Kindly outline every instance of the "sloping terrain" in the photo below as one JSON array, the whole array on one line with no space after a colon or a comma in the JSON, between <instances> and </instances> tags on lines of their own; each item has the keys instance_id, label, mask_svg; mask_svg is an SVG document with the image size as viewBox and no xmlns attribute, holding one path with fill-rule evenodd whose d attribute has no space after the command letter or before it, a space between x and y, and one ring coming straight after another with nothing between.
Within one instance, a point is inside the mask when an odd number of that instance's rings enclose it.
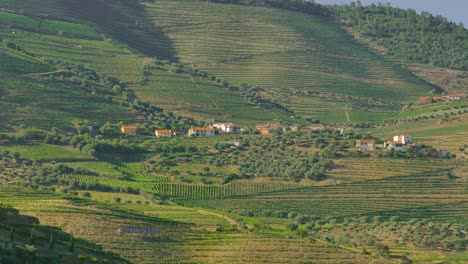
<instances>
[{"instance_id":1,"label":"sloping terrain","mask_svg":"<svg viewBox=\"0 0 468 264\"><path fill-rule=\"evenodd\" d=\"M158 1L154 3L146 2L109 0L103 1L58 1L48 0L39 4L2 0L0 4L15 10L24 9L27 14L42 15L47 14L51 17L73 19L84 22L128 45L129 50L164 59L182 62L236 85L244 83L256 87L259 94L293 111L297 115L330 122L357 122L391 118L400 110L400 103L414 100L419 96L427 94L433 87L415 77L409 72L369 51L366 46L357 42L337 25L327 18L273 8L243 6L191 1ZM115 72L114 68L125 67L115 60L122 60L124 56L107 54L101 53L86 59L91 63L96 63L97 68ZM134 88L149 100L158 100L157 92L162 89L160 83L153 78L142 89ZM217 117L223 119L235 116L236 111L225 110L198 114L210 118ZM77 45L83 48L96 43L69 43L59 49L63 53L72 55L67 49ZM171 97L190 103L192 89ZM200 107L172 106L168 104L169 110L178 111L198 109ZM37 47L37 41L31 51L43 56L45 52L33 49ZM128 67L135 64L126 62L126 75L132 74ZM250 112L246 118L252 118L261 112ZM279 117L274 115L266 115L265 119ZM219 101L220 109L225 105ZM239 118L246 120L242 113ZM104 57L106 61L96 61ZM244 109L241 105L235 109ZM53 44L60 45L60 41Z\"/></svg>"},{"instance_id":2,"label":"sloping terrain","mask_svg":"<svg viewBox=\"0 0 468 264\"><path fill-rule=\"evenodd\" d=\"M27 125L46 128L57 127L68 127L72 118L77 118L95 121L121 121L135 119L136 115L132 110L124 108L116 102L112 102L105 98L105 94L114 94L110 91L104 91L100 90L94 95L90 87L82 87L80 83L65 81L46 76L52 76L54 71L53 67L21 56L8 51L0 50L0 69L0 106L1 118L0 127L6 129L12 125ZM40 75L46 73L44 77Z\"/></svg>"}]
</instances>

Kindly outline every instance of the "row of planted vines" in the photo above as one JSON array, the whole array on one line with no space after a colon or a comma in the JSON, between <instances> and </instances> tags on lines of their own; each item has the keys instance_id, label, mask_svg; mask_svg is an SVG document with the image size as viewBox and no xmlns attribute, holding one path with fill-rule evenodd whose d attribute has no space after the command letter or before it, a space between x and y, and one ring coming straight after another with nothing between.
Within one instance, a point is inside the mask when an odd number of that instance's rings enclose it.
<instances>
[{"instance_id":1,"label":"row of planted vines","mask_svg":"<svg viewBox=\"0 0 468 264\"><path fill-rule=\"evenodd\" d=\"M233 182L223 185L192 185L172 183L159 183L151 185L148 189L150 191L159 194L178 197L201 198L221 198L235 196L241 196L261 193L265 193L280 190L300 188L300 185L293 183L265 182L236 181L238 182Z\"/></svg>"}]
</instances>

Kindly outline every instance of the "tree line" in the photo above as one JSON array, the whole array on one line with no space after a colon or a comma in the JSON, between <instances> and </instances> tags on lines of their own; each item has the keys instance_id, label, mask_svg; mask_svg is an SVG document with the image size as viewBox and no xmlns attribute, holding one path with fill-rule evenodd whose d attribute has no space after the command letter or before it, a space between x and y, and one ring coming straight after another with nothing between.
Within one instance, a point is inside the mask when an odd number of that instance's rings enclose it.
<instances>
[{"instance_id":1,"label":"tree line","mask_svg":"<svg viewBox=\"0 0 468 264\"><path fill-rule=\"evenodd\" d=\"M422 12L419 14L414 10L409 9L405 10L393 7L388 4L373 4L368 6L364 6L359 2L353 2L349 5L333 6L334 16L345 26L351 28L363 36L371 38L374 42L386 49L386 54L392 56L398 57L407 61L411 62L427 64L451 69L464 70L468 70L468 49L466 49L466 42L468 35L468 31L463 25L448 21L445 17L439 15L435 16L427 12Z\"/></svg>"}]
</instances>

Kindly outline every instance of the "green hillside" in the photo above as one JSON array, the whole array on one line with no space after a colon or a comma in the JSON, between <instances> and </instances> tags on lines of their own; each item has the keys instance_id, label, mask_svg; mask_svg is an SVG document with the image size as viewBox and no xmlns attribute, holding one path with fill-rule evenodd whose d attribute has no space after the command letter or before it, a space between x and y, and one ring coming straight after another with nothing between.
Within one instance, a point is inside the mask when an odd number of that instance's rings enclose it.
<instances>
[{"instance_id":1,"label":"green hillside","mask_svg":"<svg viewBox=\"0 0 468 264\"><path fill-rule=\"evenodd\" d=\"M191 1L158 1L154 2L120 1L89 1L85 2L47 0L40 4L1 0L0 4L15 10L22 10L29 16L42 16L46 13L50 19L65 19L87 24L125 44L117 44L105 39L90 39L91 33L84 34L88 38L69 38L72 34L53 35L44 36L44 32L21 32L20 37L5 35L26 48L30 52L46 58L71 60L81 63L91 64L100 70L126 81L136 81L139 68L148 62L128 52L181 62L235 85L247 84L257 88L257 94L289 109L292 113L276 110L276 114L255 110L245 110L247 105L226 105L221 101L212 100L217 94L203 100L203 107L213 109L192 114L196 117L230 119L246 124L278 118L283 119L293 114L329 122L347 122L378 121L395 116L400 109L399 103L415 100L418 96L427 94L433 87L415 77L408 71L381 58L341 29L331 18L268 7L260 7ZM161 100L157 94L178 81L179 77L169 76L159 77L161 73L155 72L145 85L134 85L137 94L151 101ZM201 106L191 105L193 92L199 92L198 88L184 85L184 89L178 89L178 96L170 95L163 96L167 101L165 107L169 110L181 113L196 112ZM224 98L231 98L233 93L222 91ZM174 99L183 100L178 106L171 103ZM50 41L56 49L50 50L50 45L41 45ZM47 41L33 41L40 36ZM238 97L238 102L245 101Z\"/></svg>"},{"instance_id":2,"label":"green hillside","mask_svg":"<svg viewBox=\"0 0 468 264\"><path fill-rule=\"evenodd\" d=\"M382 4L375 5L363 6L359 3L354 3L350 5L332 6L335 14L342 24L359 34L372 40L372 42L384 48L385 54L411 62L423 63L451 69L464 70L468 70L468 52L466 48L466 40L468 36L468 30L461 24L457 24L449 21L444 17L426 12L419 14L414 10L405 10Z\"/></svg>"},{"instance_id":3,"label":"green hillside","mask_svg":"<svg viewBox=\"0 0 468 264\"><path fill-rule=\"evenodd\" d=\"M344 97L349 96L380 99L386 101L403 101L413 100L418 96L429 92L432 88L406 71L374 54L364 45L357 42L330 20L326 18L273 8L179 1L158 1L153 4L145 2L145 9L156 26L171 38L180 61L209 72L232 82L253 84L265 90L264 94L305 116L326 118L327 114L331 114L328 121L332 121L337 110L344 116L344 110L363 112L365 118L355 118L356 121L375 116L389 117L395 109L383 109L374 101L367 106L361 106L363 99ZM327 94L341 94L342 100L336 100L335 107L330 107L326 99ZM310 92L326 93L317 95L310 95Z\"/></svg>"},{"instance_id":4,"label":"green hillside","mask_svg":"<svg viewBox=\"0 0 468 264\"><path fill-rule=\"evenodd\" d=\"M54 73L64 74L48 64L40 63L33 57L18 55L13 51L0 50L0 70L0 107L1 117L0 128L8 130L12 126L24 125L50 129L54 127L69 127L73 118L85 119L92 121L118 121L133 120L137 117L132 110L120 106L118 102L110 102L106 95L117 95L111 91L99 86L95 88L88 86L83 87L81 83L64 80L62 76L53 77ZM97 91L94 95L92 89Z\"/></svg>"}]
</instances>

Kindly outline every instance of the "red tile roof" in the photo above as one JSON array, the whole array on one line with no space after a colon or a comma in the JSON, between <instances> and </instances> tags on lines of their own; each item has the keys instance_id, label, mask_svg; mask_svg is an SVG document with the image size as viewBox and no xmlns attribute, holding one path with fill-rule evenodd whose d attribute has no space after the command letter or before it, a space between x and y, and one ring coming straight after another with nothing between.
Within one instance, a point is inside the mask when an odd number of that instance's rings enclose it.
<instances>
[{"instance_id":1,"label":"red tile roof","mask_svg":"<svg viewBox=\"0 0 468 264\"><path fill-rule=\"evenodd\" d=\"M213 130L213 128L205 127L195 127L197 128L192 128L192 130L197 131L212 130Z\"/></svg>"},{"instance_id":2,"label":"red tile roof","mask_svg":"<svg viewBox=\"0 0 468 264\"><path fill-rule=\"evenodd\" d=\"M157 130L155 131L159 134L170 134L173 132L170 130Z\"/></svg>"}]
</instances>

